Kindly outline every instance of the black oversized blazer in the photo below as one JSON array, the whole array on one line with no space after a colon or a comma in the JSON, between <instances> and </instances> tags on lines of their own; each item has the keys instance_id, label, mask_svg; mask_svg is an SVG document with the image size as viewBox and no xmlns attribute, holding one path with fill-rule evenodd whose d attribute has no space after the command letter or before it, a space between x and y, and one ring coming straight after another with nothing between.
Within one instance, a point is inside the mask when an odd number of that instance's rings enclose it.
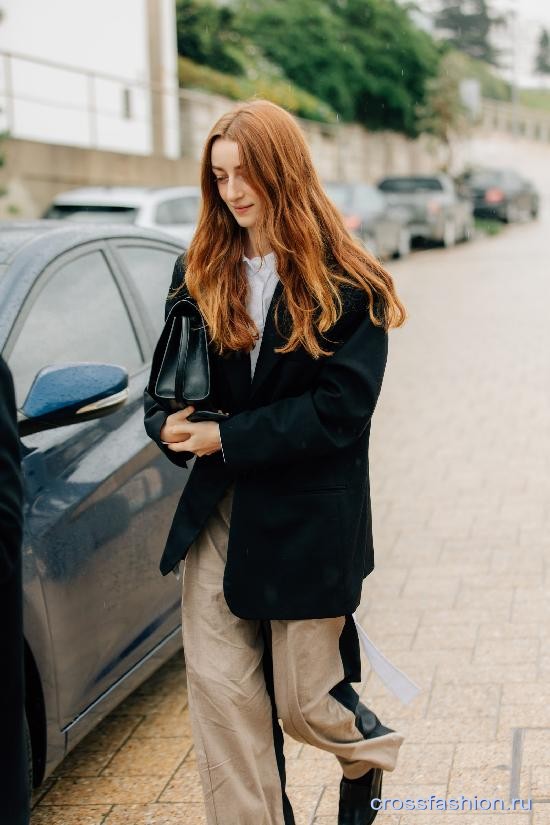
<instances>
[{"instance_id":1,"label":"black oversized blazer","mask_svg":"<svg viewBox=\"0 0 550 825\"><path fill-rule=\"evenodd\" d=\"M284 342L290 321L284 302L284 291L280 281L276 287L266 320L261 346L252 383L250 379L250 355L236 350L224 358L210 349L211 371L211 395L214 406L232 415L220 425L223 452L197 458L178 504L160 565L161 572L166 575L185 555L230 483L235 483L223 587L228 606L236 616L253 619L298 619L335 617L352 613L359 603L363 578L374 569L368 455L371 418L379 395L387 357L387 332L370 321L366 292L354 287L342 287L343 314L326 335L325 347L335 354L315 359L302 347L284 356L273 351ZM173 463L185 467L192 453L176 453L161 444L160 434L166 415L145 390L145 429ZM172 288L184 280L184 257L177 260L172 279ZM275 327L274 306L281 297L280 335ZM166 315L175 299L166 299Z\"/></svg>"}]
</instances>

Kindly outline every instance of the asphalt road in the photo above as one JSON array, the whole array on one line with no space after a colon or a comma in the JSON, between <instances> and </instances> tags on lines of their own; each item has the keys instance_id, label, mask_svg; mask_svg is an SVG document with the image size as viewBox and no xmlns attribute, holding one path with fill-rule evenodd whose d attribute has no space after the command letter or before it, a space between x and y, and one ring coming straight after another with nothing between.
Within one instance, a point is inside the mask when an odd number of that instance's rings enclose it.
<instances>
[{"instance_id":1,"label":"asphalt road","mask_svg":"<svg viewBox=\"0 0 550 825\"><path fill-rule=\"evenodd\" d=\"M421 251L390 267L410 318L403 328L391 332L389 360L382 395L374 417L371 455L377 568L365 583L361 619L380 648L422 687L420 695L406 707L391 696L365 663L362 695L387 724L406 734L397 769L384 777L383 795L401 800L427 797L485 799L517 797L535 800L532 813L462 813L460 823L550 825L550 604L548 580L550 464L550 223L543 218L537 223L506 228L500 236L480 239L454 249ZM120 707L72 753L37 796L32 825L191 825L204 822L187 716L182 657L178 656ZM287 748L289 788L299 825L336 823L337 789L340 773L334 757L290 741ZM377 822L395 825L456 822L456 814L380 813Z\"/></svg>"}]
</instances>

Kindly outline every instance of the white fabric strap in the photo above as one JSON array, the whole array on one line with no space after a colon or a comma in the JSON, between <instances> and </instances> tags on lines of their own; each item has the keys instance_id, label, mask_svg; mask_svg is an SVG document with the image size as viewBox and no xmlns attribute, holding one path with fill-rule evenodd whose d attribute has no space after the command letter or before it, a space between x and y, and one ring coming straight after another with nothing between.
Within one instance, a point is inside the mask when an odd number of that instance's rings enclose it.
<instances>
[{"instance_id":1,"label":"white fabric strap","mask_svg":"<svg viewBox=\"0 0 550 825\"><path fill-rule=\"evenodd\" d=\"M375 645L358 622L356 612L353 616L361 644L372 668L386 686L403 704L407 704L419 694L421 688L408 677L398 668L389 661Z\"/></svg>"}]
</instances>

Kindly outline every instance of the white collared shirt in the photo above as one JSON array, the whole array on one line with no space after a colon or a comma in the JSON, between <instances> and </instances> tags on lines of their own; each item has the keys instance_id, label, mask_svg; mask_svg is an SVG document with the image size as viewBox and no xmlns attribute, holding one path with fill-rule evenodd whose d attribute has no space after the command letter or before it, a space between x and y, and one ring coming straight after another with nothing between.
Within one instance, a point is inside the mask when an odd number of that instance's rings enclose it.
<instances>
[{"instance_id":1,"label":"white collared shirt","mask_svg":"<svg viewBox=\"0 0 550 825\"><path fill-rule=\"evenodd\" d=\"M245 264L245 269L248 280L248 292L247 311L258 329L259 337L253 349L250 353L251 367L251 378L254 374L263 335L266 318L276 285L279 279L277 274L275 252L270 252L264 256L263 262L260 256L249 259L245 254L242 259Z\"/></svg>"}]
</instances>

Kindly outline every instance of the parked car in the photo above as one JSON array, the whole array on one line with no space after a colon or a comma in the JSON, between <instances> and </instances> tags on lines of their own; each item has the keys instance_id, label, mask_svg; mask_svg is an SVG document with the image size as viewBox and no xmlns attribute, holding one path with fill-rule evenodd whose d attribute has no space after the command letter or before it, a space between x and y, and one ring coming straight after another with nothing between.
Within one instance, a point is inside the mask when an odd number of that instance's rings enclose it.
<instances>
[{"instance_id":1,"label":"parked car","mask_svg":"<svg viewBox=\"0 0 550 825\"><path fill-rule=\"evenodd\" d=\"M80 222L85 221L133 224L146 228L157 228L175 237L188 246L196 228L201 198L200 187L192 186L178 187L145 188L135 187L91 187L71 190L58 195L44 213L44 219L68 219Z\"/></svg>"},{"instance_id":2,"label":"parked car","mask_svg":"<svg viewBox=\"0 0 550 825\"><path fill-rule=\"evenodd\" d=\"M367 184L341 183L327 183L323 186L328 196L342 213L346 225L377 258L405 257L410 251L411 237L407 222L408 215L405 211L388 203L376 188Z\"/></svg>"},{"instance_id":3,"label":"parked car","mask_svg":"<svg viewBox=\"0 0 550 825\"><path fill-rule=\"evenodd\" d=\"M412 238L439 243L446 247L452 247L457 241L470 239L473 232L473 218L471 201L460 194L449 176L442 174L428 176L424 175L414 176L392 176L383 178L378 184L379 190L385 194L389 202L406 210L408 214L408 225Z\"/></svg>"},{"instance_id":4,"label":"parked car","mask_svg":"<svg viewBox=\"0 0 550 825\"><path fill-rule=\"evenodd\" d=\"M180 245L158 233L129 226L81 225L59 221L3 223L0 228L0 351L12 370L17 400L25 494L23 555L26 709L31 739L34 782L38 786L83 736L181 646L180 585L174 576L161 577L158 566L172 514L190 471L169 463L147 436L143 426L143 391L147 382L151 355L164 320L164 302Z\"/></svg>"},{"instance_id":5,"label":"parked car","mask_svg":"<svg viewBox=\"0 0 550 825\"><path fill-rule=\"evenodd\" d=\"M512 170L502 169L478 169L465 174L459 179L462 190L472 198L474 207L474 214L479 217L494 218L507 222L536 219L539 213L539 195L532 182L524 178Z\"/></svg>"}]
</instances>

